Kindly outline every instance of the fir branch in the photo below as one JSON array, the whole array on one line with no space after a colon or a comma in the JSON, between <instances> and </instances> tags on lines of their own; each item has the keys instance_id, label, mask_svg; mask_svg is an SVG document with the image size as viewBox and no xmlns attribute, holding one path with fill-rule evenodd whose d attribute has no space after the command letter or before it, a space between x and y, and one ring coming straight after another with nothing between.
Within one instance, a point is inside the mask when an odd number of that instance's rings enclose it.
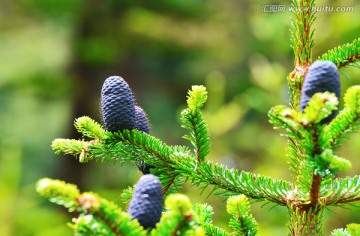
<instances>
[{"instance_id":1,"label":"fir branch","mask_svg":"<svg viewBox=\"0 0 360 236\"><path fill-rule=\"evenodd\" d=\"M191 90L189 90L187 99L187 103L190 110L194 111L199 109L203 106L207 99L207 92L205 87L201 85L194 85Z\"/></svg>"},{"instance_id":2,"label":"fir branch","mask_svg":"<svg viewBox=\"0 0 360 236\"><path fill-rule=\"evenodd\" d=\"M120 161L121 163L141 157L143 161L150 165L155 166L156 172L160 174L159 178L161 179L165 176L181 174L183 178L189 180L195 185L205 188L211 186L224 191L231 195L240 194L244 194L250 198L260 200L267 200L284 206L285 200L286 192L290 190L290 184L285 181L244 172L239 173L237 170L227 168L221 165L206 161L199 163L190 153L186 148L179 146L169 146L157 139L145 133L135 130L130 131L126 130L124 132L106 133L107 137L100 143L90 143L87 152L87 160L94 159L104 161ZM64 150L64 148L59 147L59 150Z\"/></svg>"},{"instance_id":3,"label":"fir branch","mask_svg":"<svg viewBox=\"0 0 360 236\"><path fill-rule=\"evenodd\" d=\"M298 139L302 139L306 136L305 134L306 130L304 129L302 124L300 123L302 119L302 114L299 112L281 105L271 108L268 114L270 123L274 125L275 129L283 128L286 132L286 136L293 139L297 140Z\"/></svg>"},{"instance_id":4,"label":"fir branch","mask_svg":"<svg viewBox=\"0 0 360 236\"><path fill-rule=\"evenodd\" d=\"M298 192L300 196L304 197L310 188L311 183L308 181L312 179L312 169L307 160L311 160L309 153L312 153L313 143L313 138L311 134L308 130L308 122L302 113L293 109L288 108L284 106L276 106L271 109L268 114L270 123L274 125L276 129L282 128L286 131L285 136L289 137L288 138L288 146L289 154L287 154L288 159L289 157L290 170L294 180L298 185Z\"/></svg>"},{"instance_id":5,"label":"fir branch","mask_svg":"<svg viewBox=\"0 0 360 236\"><path fill-rule=\"evenodd\" d=\"M314 45L314 29L312 29L313 24L316 18L315 11L313 11L315 4L315 0L292 0L293 14L291 21L291 36L290 40L292 44L291 46L293 49L295 58L294 61L295 67L293 71L288 75L287 79L290 90L290 104L293 109L297 110L299 109L302 84L308 68L312 61L312 49Z\"/></svg>"},{"instance_id":6,"label":"fir branch","mask_svg":"<svg viewBox=\"0 0 360 236\"><path fill-rule=\"evenodd\" d=\"M134 187L129 186L128 188L124 189L122 193L121 194L121 202L125 204L127 206L128 206L130 202L134 191Z\"/></svg>"},{"instance_id":7,"label":"fir branch","mask_svg":"<svg viewBox=\"0 0 360 236\"><path fill-rule=\"evenodd\" d=\"M42 196L59 205L62 205L71 211L75 211L80 213L93 215L107 225L115 235L133 236L140 235L146 235L146 232L136 220L132 220L131 216L124 212L115 204L106 200L95 194L91 193L84 193L80 194L76 186L71 184L68 184L62 181L49 179L42 179L37 182L37 190Z\"/></svg>"},{"instance_id":8,"label":"fir branch","mask_svg":"<svg viewBox=\"0 0 360 236\"><path fill-rule=\"evenodd\" d=\"M350 134L355 132L360 125L360 86L351 86L346 92L344 96L344 108L333 120L329 125L324 128L321 134L320 138L324 144L324 147L329 148L337 148Z\"/></svg>"},{"instance_id":9,"label":"fir branch","mask_svg":"<svg viewBox=\"0 0 360 236\"><path fill-rule=\"evenodd\" d=\"M42 196L46 198L51 202L65 207L71 212L78 210L79 205L76 199L80 196L80 192L76 185L68 184L63 181L57 180L53 180L48 178L44 178L39 180L36 184L36 191Z\"/></svg>"},{"instance_id":10,"label":"fir branch","mask_svg":"<svg viewBox=\"0 0 360 236\"><path fill-rule=\"evenodd\" d=\"M204 204L194 204L193 209L194 215L198 216L197 217L198 222L201 226L206 232L206 235L227 236L230 236L231 234L224 230L218 227L213 225L212 222L213 209L210 205Z\"/></svg>"},{"instance_id":11,"label":"fir branch","mask_svg":"<svg viewBox=\"0 0 360 236\"><path fill-rule=\"evenodd\" d=\"M318 60L326 60L331 61L336 64L338 68L344 67L348 65L360 60L360 38L358 38L349 43L347 43L330 50L319 57Z\"/></svg>"},{"instance_id":12,"label":"fir branch","mask_svg":"<svg viewBox=\"0 0 360 236\"><path fill-rule=\"evenodd\" d=\"M229 236L234 235L229 233L223 229L218 227L211 224L204 224L203 226L202 224L202 229L203 227L206 232L206 235L224 236Z\"/></svg>"},{"instance_id":13,"label":"fir branch","mask_svg":"<svg viewBox=\"0 0 360 236\"><path fill-rule=\"evenodd\" d=\"M81 133L86 137L92 138L95 139L101 139L105 138L105 131L101 126L101 125L90 118L91 117L84 116L83 117L77 118L74 123L75 127L79 133Z\"/></svg>"},{"instance_id":14,"label":"fir branch","mask_svg":"<svg viewBox=\"0 0 360 236\"><path fill-rule=\"evenodd\" d=\"M292 7L294 8L292 20L291 24L292 26L291 33L291 37L292 47L294 51L295 57L295 63L296 67L305 67L311 63L312 59L312 49L314 45L314 41L313 37L314 33L312 26L316 18L314 8L315 4L315 0L292 0Z\"/></svg>"},{"instance_id":15,"label":"fir branch","mask_svg":"<svg viewBox=\"0 0 360 236\"><path fill-rule=\"evenodd\" d=\"M90 214L82 214L77 218L73 219L73 224L69 225L74 231L74 235L79 236L99 235L108 236L116 236L106 224L92 215Z\"/></svg>"},{"instance_id":16,"label":"fir branch","mask_svg":"<svg viewBox=\"0 0 360 236\"><path fill-rule=\"evenodd\" d=\"M307 67L295 67L295 69L287 76L287 80L289 88L289 97L290 97L289 101L291 108L295 110L299 110L300 108L300 102L302 85L305 75L307 71Z\"/></svg>"},{"instance_id":17,"label":"fir branch","mask_svg":"<svg viewBox=\"0 0 360 236\"><path fill-rule=\"evenodd\" d=\"M56 139L52 142L51 146L53 150L54 150L56 154L64 153L65 154L69 154L75 156L76 156L82 153L83 152L87 152L88 148L91 144L91 142L82 141L73 139Z\"/></svg>"},{"instance_id":18,"label":"fir branch","mask_svg":"<svg viewBox=\"0 0 360 236\"><path fill-rule=\"evenodd\" d=\"M348 177L344 179L339 178L332 181L328 184L324 186L324 189L328 191L324 197L324 202L326 202L326 205L331 206L343 205L347 203L352 203L359 202L360 200L360 176L356 176L354 177Z\"/></svg>"},{"instance_id":19,"label":"fir branch","mask_svg":"<svg viewBox=\"0 0 360 236\"><path fill-rule=\"evenodd\" d=\"M331 114L333 110L337 110L338 102L338 100L334 93L325 92L323 93L315 93L311 98L308 103L308 105L305 109L304 111L306 120L310 123L316 124L318 123Z\"/></svg>"},{"instance_id":20,"label":"fir branch","mask_svg":"<svg viewBox=\"0 0 360 236\"><path fill-rule=\"evenodd\" d=\"M257 224L255 220L252 216L250 212L250 203L246 197L245 195L239 195L237 196L233 196L229 198L228 197L226 209L227 207L227 212L233 216L230 220L229 225L232 228L240 235L247 235L252 236L256 235L257 231Z\"/></svg>"},{"instance_id":21,"label":"fir branch","mask_svg":"<svg viewBox=\"0 0 360 236\"><path fill-rule=\"evenodd\" d=\"M170 236L183 235L187 234L185 232L190 233L194 226L190 224L192 220L192 210L191 212L192 205L189 199L185 195L179 194L173 194L168 196L165 200L165 208L168 210L162 216L160 221L157 225L156 229L153 229L151 233L152 236L159 236L168 235Z\"/></svg>"},{"instance_id":22,"label":"fir branch","mask_svg":"<svg viewBox=\"0 0 360 236\"><path fill-rule=\"evenodd\" d=\"M323 214L323 210L324 210L322 206L319 206L307 208L307 205L305 209L298 207L294 209L289 209L289 217L290 221L289 223L289 227L291 234L291 235L308 236L312 236L321 235L322 222Z\"/></svg>"},{"instance_id":23,"label":"fir branch","mask_svg":"<svg viewBox=\"0 0 360 236\"><path fill-rule=\"evenodd\" d=\"M329 125L325 127L321 134L321 139L325 147L333 149L339 147L342 142L351 134L355 132L360 125L360 120L358 114L347 108L344 108L337 116Z\"/></svg>"},{"instance_id":24,"label":"fir branch","mask_svg":"<svg viewBox=\"0 0 360 236\"><path fill-rule=\"evenodd\" d=\"M209 184L215 187L226 191L232 193L231 195L238 194L244 194L250 198L255 199L265 199L279 204L284 205L284 199L288 190L290 190L290 186L287 182L245 172L240 173L236 170L232 169L228 169L224 166L207 161L199 163L192 156L187 153L171 152L171 147L169 147L155 138L134 130L130 132L124 132L124 141L131 142L135 145L134 151L140 148L155 156L152 158L144 159L145 162L154 166L165 166L172 171L182 175L186 179L190 180L195 185L205 188L209 186ZM163 174L169 174L167 172Z\"/></svg>"},{"instance_id":25,"label":"fir branch","mask_svg":"<svg viewBox=\"0 0 360 236\"><path fill-rule=\"evenodd\" d=\"M183 138L189 140L195 148L195 150L198 162L203 161L205 157L210 151L210 137L207 125L200 110L200 109L207 100L207 92L205 86L192 86L192 89L188 91L188 96L187 101L188 109L182 110L181 117L182 127L186 129L190 132L188 135L184 135Z\"/></svg>"},{"instance_id":26,"label":"fir branch","mask_svg":"<svg viewBox=\"0 0 360 236\"><path fill-rule=\"evenodd\" d=\"M351 236L351 234L345 229L336 229L332 231L330 236Z\"/></svg>"},{"instance_id":27,"label":"fir branch","mask_svg":"<svg viewBox=\"0 0 360 236\"><path fill-rule=\"evenodd\" d=\"M199 109L194 110L186 109L181 114L182 127L190 131L190 135L184 135L183 138L189 140L195 148L195 150L198 162L203 161L205 157L210 151L210 137L207 125Z\"/></svg>"}]
</instances>

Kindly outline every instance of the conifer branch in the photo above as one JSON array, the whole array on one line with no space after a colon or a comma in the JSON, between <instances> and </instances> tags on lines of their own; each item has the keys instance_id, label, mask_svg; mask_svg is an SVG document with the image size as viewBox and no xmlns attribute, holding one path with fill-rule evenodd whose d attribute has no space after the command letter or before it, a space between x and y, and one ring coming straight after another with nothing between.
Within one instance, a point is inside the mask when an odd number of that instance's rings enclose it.
<instances>
[{"instance_id":1,"label":"conifer branch","mask_svg":"<svg viewBox=\"0 0 360 236\"><path fill-rule=\"evenodd\" d=\"M218 227L213 225L212 222L213 208L210 206L206 204L195 204L193 207L194 214L197 216L198 221L202 228L206 231L206 235L228 236L232 235L231 234L224 230Z\"/></svg>"},{"instance_id":2,"label":"conifer branch","mask_svg":"<svg viewBox=\"0 0 360 236\"><path fill-rule=\"evenodd\" d=\"M93 120L89 117L88 116L84 116L75 120L74 125L78 132L84 134L82 135L89 138L98 139L102 140L101 139L105 138L105 131L101 126L101 125Z\"/></svg>"},{"instance_id":3,"label":"conifer branch","mask_svg":"<svg viewBox=\"0 0 360 236\"><path fill-rule=\"evenodd\" d=\"M318 60L326 60L331 61L336 64L338 68L341 68L356 62L360 60L360 38L358 38L349 43L347 43L330 50L319 57Z\"/></svg>"},{"instance_id":4,"label":"conifer branch","mask_svg":"<svg viewBox=\"0 0 360 236\"><path fill-rule=\"evenodd\" d=\"M329 125L324 128L321 135L321 139L325 147L335 149L347 138L349 134L354 133L360 125L360 86L351 86L346 92L344 96L344 108L335 118Z\"/></svg>"},{"instance_id":5,"label":"conifer branch","mask_svg":"<svg viewBox=\"0 0 360 236\"><path fill-rule=\"evenodd\" d=\"M351 203L360 202L360 179L359 175L354 177L349 177L342 179L339 178L332 181L323 188L327 190L327 196L325 196L325 199L326 205L333 206L341 205L339 206L341 206L347 203Z\"/></svg>"},{"instance_id":6,"label":"conifer branch","mask_svg":"<svg viewBox=\"0 0 360 236\"><path fill-rule=\"evenodd\" d=\"M81 214L78 218L74 219L73 220L73 224L69 225L74 231L74 235L78 236L99 235L116 236L116 234L103 222L99 219L90 214Z\"/></svg>"},{"instance_id":7,"label":"conifer branch","mask_svg":"<svg viewBox=\"0 0 360 236\"><path fill-rule=\"evenodd\" d=\"M228 197L227 206L227 212L233 216L230 220L229 225L232 228L240 235L244 235L255 236L257 232L257 224L255 220L252 216L250 212L250 204L246 196L242 195L237 195L239 196L233 196L229 198Z\"/></svg>"},{"instance_id":8,"label":"conifer branch","mask_svg":"<svg viewBox=\"0 0 360 236\"><path fill-rule=\"evenodd\" d=\"M322 177L321 174L329 167L326 165L319 165L317 156L323 152L324 146L319 137L323 126L321 123L323 119L327 117L337 108L338 102L336 96L328 92L323 93L317 93L309 100L308 105L305 109L303 114L293 109L287 108L284 106L276 106L269 111L270 122L277 128L282 128L286 131L285 135L289 138L289 148L291 152L288 156L291 161L290 164L290 169L299 193L304 199L307 195L312 206L316 205L320 196L320 189L322 181Z\"/></svg>"},{"instance_id":9,"label":"conifer branch","mask_svg":"<svg viewBox=\"0 0 360 236\"><path fill-rule=\"evenodd\" d=\"M191 142L195 149L196 154L198 162L203 161L205 157L210 151L210 137L207 125L200 110L200 109L207 100L207 92L205 86L192 86L192 90L188 91L188 100L187 98L188 109L182 110L181 117L182 127L188 130L190 134L182 136Z\"/></svg>"},{"instance_id":10,"label":"conifer branch","mask_svg":"<svg viewBox=\"0 0 360 236\"><path fill-rule=\"evenodd\" d=\"M287 79L290 90L290 104L293 109L298 110L299 108L300 95L303 81L306 74L308 68L312 61L312 49L314 45L314 30L312 27L314 22L316 18L316 13L317 12L313 11L315 4L315 0L292 0L292 6L294 10L293 15L291 19L291 36L290 40L292 44L291 46L293 49L295 58L294 59L295 69L288 75Z\"/></svg>"},{"instance_id":11,"label":"conifer branch","mask_svg":"<svg viewBox=\"0 0 360 236\"><path fill-rule=\"evenodd\" d=\"M195 157L185 148L180 146L168 146L159 140L145 133L135 130L130 131L126 130L123 132L116 132L114 133L106 132L107 138L100 142L88 142L87 153L85 161L93 159L101 161L120 161L121 163L138 158L142 158L148 164L156 167L154 171L160 174L160 180L164 177L168 178L169 175L180 175L184 178L189 180L195 185L205 188L211 186L224 191L231 195L238 194L244 194L250 198L259 200L262 199L284 205L285 201L286 192L290 190L290 184L285 181L244 172L239 173L237 170L227 168L218 164L214 164L209 161L199 163ZM66 149L61 147L63 141L59 142L55 139L52 146L58 150L65 150L73 154L80 151L77 147L73 150L66 144Z\"/></svg>"},{"instance_id":12,"label":"conifer branch","mask_svg":"<svg viewBox=\"0 0 360 236\"><path fill-rule=\"evenodd\" d=\"M314 32L312 26L316 18L314 8L315 4L315 0L292 0L292 6L297 10L293 11L291 35L292 48L293 48L295 56L295 67L307 67L312 61L312 49L314 45L314 38L313 40Z\"/></svg>"},{"instance_id":13,"label":"conifer branch","mask_svg":"<svg viewBox=\"0 0 360 236\"><path fill-rule=\"evenodd\" d=\"M336 229L332 231L330 236L353 236L345 229Z\"/></svg>"},{"instance_id":14,"label":"conifer branch","mask_svg":"<svg viewBox=\"0 0 360 236\"><path fill-rule=\"evenodd\" d=\"M130 215L121 211L121 209L115 204L104 199L93 193L83 193L81 194L75 185L65 183L63 181L47 179L42 179L37 182L37 190L42 196L59 205L62 205L72 211L78 212L84 214L91 214L95 217L101 220L104 224L108 226L115 235L125 235L127 236L146 235L146 233L137 221L133 221Z\"/></svg>"},{"instance_id":15,"label":"conifer branch","mask_svg":"<svg viewBox=\"0 0 360 236\"><path fill-rule=\"evenodd\" d=\"M189 180L195 185L205 188L210 185L218 189L221 189L231 194L244 194L250 198L259 200L262 199L277 203L281 205L285 204L286 191L290 190L290 186L287 182L245 172L240 173L236 170L227 168L218 164L214 164L209 161L198 163L194 157L188 153L178 152L160 141L146 134L134 130L130 132L124 132L121 137L121 133L116 133L119 142L128 142L135 146L133 151L148 151L148 158L143 160L148 164L158 167L166 167L167 172L162 174L168 175L170 171L180 174L185 178ZM121 159L120 155L118 158Z\"/></svg>"},{"instance_id":16,"label":"conifer branch","mask_svg":"<svg viewBox=\"0 0 360 236\"><path fill-rule=\"evenodd\" d=\"M289 218L290 219L289 226L291 234L292 235L311 236L320 235L322 226L323 208L322 206L317 206L315 207L307 208L306 210L301 208L290 209L289 212L290 213Z\"/></svg>"},{"instance_id":17,"label":"conifer branch","mask_svg":"<svg viewBox=\"0 0 360 236\"><path fill-rule=\"evenodd\" d=\"M196 154L198 162L203 161L205 157L210 151L210 137L207 125L200 111L197 108L194 112L189 109L185 109L181 114L181 119L183 124L182 127L190 131L190 135L184 135L183 137L191 142L195 149Z\"/></svg>"},{"instance_id":18,"label":"conifer branch","mask_svg":"<svg viewBox=\"0 0 360 236\"><path fill-rule=\"evenodd\" d=\"M189 199L185 195L179 194L172 194L167 197L165 201L165 207L167 211L163 213L161 219L156 228L151 231L151 236L160 236L167 235L171 236L182 235L194 235L205 236L205 233L202 228L198 227L196 223L193 218L192 205ZM193 225L190 224L193 223Z\"/></svg>"}]
</instances>

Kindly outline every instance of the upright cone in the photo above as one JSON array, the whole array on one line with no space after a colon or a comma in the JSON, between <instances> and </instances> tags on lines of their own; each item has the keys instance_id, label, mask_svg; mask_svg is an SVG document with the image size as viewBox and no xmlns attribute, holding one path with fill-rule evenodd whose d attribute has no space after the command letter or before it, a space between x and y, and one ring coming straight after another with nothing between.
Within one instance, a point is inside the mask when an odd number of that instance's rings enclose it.
<instances>
[{"instance_id":1,"label":"upright cone","mask_svg":"<svg viewBox=\"0 0 360 236\"><path fill-rule=\"evenodd\" d=\"M315 93L329 91L327 92L334 93L340 99L340 82L338 70L335 64L330 61L315 61L309 68L307 73L303 84L300 103L300 108L303 112L311 98ZM334 110L330 116L322 120L321 123L327 123L331 121L337 114L337 110Z\"/></svg>"}]
</instances>

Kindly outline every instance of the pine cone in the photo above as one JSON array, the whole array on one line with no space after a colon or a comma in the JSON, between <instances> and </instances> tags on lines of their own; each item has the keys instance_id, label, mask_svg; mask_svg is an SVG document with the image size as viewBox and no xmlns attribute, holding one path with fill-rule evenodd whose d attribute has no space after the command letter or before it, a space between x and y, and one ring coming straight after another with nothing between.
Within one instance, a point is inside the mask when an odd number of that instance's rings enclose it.
<instances>
[{"instance_id":1,"label":"pine cone","mask_svg":"<svg viewBox=\"0 0 360 236\"><path fill-rule=\"evenodd\" d=\"M145 133L149 134L150 132L150 128L149 121L146 114L142 108L138 106L135 106L135 129L136 129Z\"/></svg>"},{"instance_id":2,"label":"pine cone","mask_svg":"<svg viewBox=\"0 0 360 236\"><path fill-rule=\"evenodd\" d=\"M150 133L150 128L149 121L146 114L142 108L138 106L135 106L135 129L144 132L148 134ZM154 167L146 165L144 161L136 161L136 164L140 171L145 175L150 173L150 168Z\"/></svg>"},{"instance_id":3,"label":"pine cone","mask_svg":"<svg viewBox=\"0 0 360 236\"><path fill-rule=\"evenodd\" d=\"M162 214L163 206L164 202L162 193L162 189L160 181L156 176L151 174L146 174L148 175L143 175L137 183L131 200L129 206L129 213L133 218L138 220L141 225L145 228L155 228L156 225L160 220Z\"/></svg>"},{"instance_id":4,"label":"pine cone","mask_svg":"<svg viewBox=\"0 0 360 236\"><path fill-rule=\"evenodd\" d=\"M300 108L302 112L303 112L307 105L310 99L315 93L328 91L335 94L339 99L340 95L340 82L338 70L335 64L330 61L315 61L309 68L304 81L302 89L300 104ZM330 116L322 120L321 123L327 123L331 121L337 114L337 110L334 110Z\"/></svg>"},{"instance_id":5,"label":"pine cone","mask_svg":"<svg viewBox=\"0 0 360 236\"><path fill-rule=\"evenodd\" d=\"M112 132L119 131L126 129L134 129L135 125L135 103L133 95L131 90L129 86L124 79L118 76L111 76L105 80L102 88L101 97L101 105L103 120L104 124L108 131Z\"/></svg>"}]
</instances>

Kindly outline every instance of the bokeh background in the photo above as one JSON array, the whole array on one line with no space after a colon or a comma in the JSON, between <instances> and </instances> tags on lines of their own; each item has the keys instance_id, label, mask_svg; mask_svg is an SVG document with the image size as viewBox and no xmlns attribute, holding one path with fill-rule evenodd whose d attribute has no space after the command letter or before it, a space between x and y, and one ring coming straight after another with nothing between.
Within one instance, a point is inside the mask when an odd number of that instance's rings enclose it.
<instances>
[{"instance_id":1,"label":"bokeh background","mask_svg":"<svg viewBox=\"0 0 360 236\"><path fill-rule=\"evenodd\" d=\"M203 112L209 125L212 141L212 151L208 158L231 167L275 177L290 180L285 149L286 140L268 124L267 113L272 106L279 104L288 105L287 75L293 68L293 55L289 39L289 32L291 12L267 12L269 5L282 5L289 6L291 1L237 0L157 0L153 1L109 0L100 1L92 0L2 0L0 12L0 235L72 235L72 231L66 224L75 216L37 196L34 182L43 177L58 178L78 185L82 191L94 191L122 206L120 195L125 187L135 184L141 173L131 164L122 166L111 163L96 163L80 164L70 156L55 155L49 146L54 138L80 138L73 126L74 118L86 115L100 122L99 102L102 83L109 75L119 75L126 79L136 96L138 104L144 108L152 124L152 134L169 144L189 144L181 138L186 132L180 127L179 114L185 106L187 89L196 84L206 85L210 96ZM318 12L316 24L314 58L334 47L360 37L360 5L358 0L341 0L319 1L318 6L354 6L353 12ZM261 235L286 235L287 214L285 209L256 203L253 207L253 213L258 221ZM186 184L181 192L187 193L193 202L206 202L214 206L214 223L226 228L229 217L224 210L225 198L218 196L209 196ZM325 236L335 227L344 227L348 223L359 223L360 210L356 207L347 209L331 209L325 213ZM359 158L360 151L359 135L353 135L340 150L341 155L353 161L353 168L342 176L360 174ZM352 84L360 84L360 68L348 67L341 70L343 91Z\"/></svg>"}]
</instances>

